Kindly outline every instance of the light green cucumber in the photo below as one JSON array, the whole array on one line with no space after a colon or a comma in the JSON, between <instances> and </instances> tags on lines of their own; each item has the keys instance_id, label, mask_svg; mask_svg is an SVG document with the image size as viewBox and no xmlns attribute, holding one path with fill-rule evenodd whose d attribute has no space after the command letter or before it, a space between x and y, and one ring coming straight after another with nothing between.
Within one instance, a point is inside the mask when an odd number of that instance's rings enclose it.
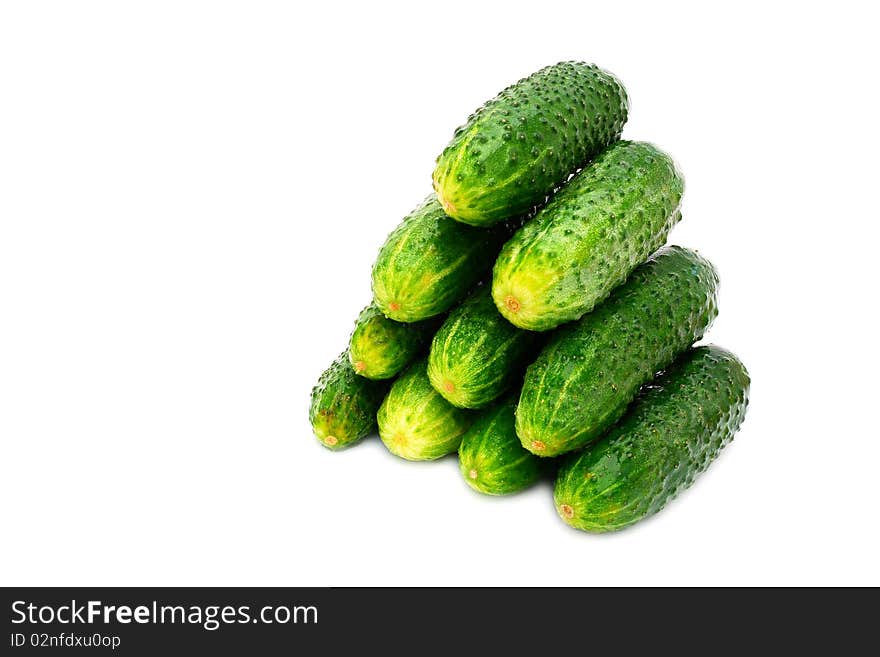
<instances>
[{"instance_id":1,"label":"light green cucumber","mask_svg":"<svg viewBox=\"0 0 880 657\"><path fill-rule=\"evenodd\" d=\"M371 304L360 313L349 342L349 355L351 364L357 374L367 378L376 380L392 378L411 362L430 339L440 322L432 320L408 324L394 321L384 316L376 306Z\"/></svg>"},{"instance_id":2,"label":"light green cucumber","mask_svg":"<svg viewBox=\"0 0 880 657\"><path fill-rule=\"evenodd\" d=\"M462 436L475 418L472 412L456 408L450 404L431 386L426 373L427 362L424 358L412 364L394 383L380 407L377 416L380 439L393 454L408 460L433 460L456 451L461 441Z\"/></svg>"},{"instance_id":3,"label":"light green cucumber","mask_svg":"<svg viewBox=\"0 0 880 657\"><path fill-rule=\"evenodd\" d=\"M463 303L451 312L432 340L428 363L428 376L435 389L453 405L464 408L482 408L507 391L515 381L521 381L523 371L529 360L537 355L537 345L542 336L516 328L500 315L495 307L489 286L480 286Z\"/></svg>"},{"instance_id":4,"label":"light green cucumber","mask_svg":"<svg viewBox=\"0 0 880 657\"><path fill-rule=\"evenodd\" d=\"M372 269L372 286L375 304L386 317L401 322L415 322L437 316L447 311L462 299L478 281L487 276L503 243L511 233L513 225L504 224L485 230L464 225L448 217L443 211L435 196L431 196L418 207L391 233L382 247Z\"/></svg>"}]
</instances>

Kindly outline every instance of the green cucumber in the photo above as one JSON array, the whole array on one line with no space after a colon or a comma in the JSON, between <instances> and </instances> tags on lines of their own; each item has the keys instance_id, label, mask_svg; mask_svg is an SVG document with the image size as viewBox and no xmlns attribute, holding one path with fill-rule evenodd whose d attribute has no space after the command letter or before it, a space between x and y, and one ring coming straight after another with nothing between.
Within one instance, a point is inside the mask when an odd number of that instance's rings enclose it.
<instances>
[{"instance_id":1,"label":"green cucumber","mask_svg":"<svg viewBox=\"0 0 880 657\"><path fill-rule=\"evenodd\" d=\"M524 212L544 201L545 197L594 155L619 138L628 113L628 101L625 89L615 77L593 65L577 62L563 62L543 69L507 88L472 114L466 124L457 129L451 141L439 157L433 176L434 188L446 212L458 221L479 226L485 226Z\"/></svg>"},{"instance_id":2,"label":"green cucumber","mask_svg":"<svg viewBox=\"0 0 880 657\"><path fill-rule=\"evenodd\" d=\"M356 375L350 365L348 353L344 351L320 377L318 383L312 390L309 417L315 435L324 446L334 450L349 446L375 430L376 426L376 413L389 387L385 382L372 381Z\"/></svg>"},{"instance_id":3,"label":"green cucumber","mask_svg":"<svg viewBox=\"0 0 880 657\"><path fill-rule=\"evenodd\" d=\"M511 322L524 329L544 331L579 318L598 304L655 250L664 244L669 232L681 217L679 207L685 184L672 159L652 145L641 142L619 142L606 150L568 184L505 244L494 266L492 290L497 309Z\"/></svg>"},{"instance_id":4,"label":"green cucumber","mask_svg":"<svg viewBox=\"0 0 880 657\"><path fill-rule=\"evenodd\" d=\"M558 513L566 523L578 529L595 532L604 532L622 529L659 511L681 491L690 486L731 440L743 421L747 409L750 379L742 363L729 352L714 345L691 349L641 394L618 424L599 442L568 458L559 471L555 485L554 498Z\"/></svg>"},{"instance_id":5,"label":"green cucumber","mask_svg":"<svg viewBox=\"0 0 880 657\"><path fill-rule=\"evenodd\" d=\"M515 433L515 420L516 396L510 396L480 413L463 437L459 449L459 463L461 473L468 485L479 492L491 495L503 495L516 492L532 485L541 476L550 460L537 457L522 447Z\"/></svg>"},{"instance_id":6,"label":"green cucumber","mask_svg":"<svg viewBox=\"0 0 880 657\"><path fill-rule=\"evenodd\" d=\"M510 235L510 227L502 225L486 231L458 223L444 213L435 196L431 195L402 222L387 238L372 269L372 286L375 304L386 317L401 322L415 322L442 314L462 299L479 280L487 276L503 242Z\"/></svg>"},{"instance_id":7,"label":"green cucumber","mask_svg":"<svg viewBox=\"0 0 880 657\"><path fill-rule=\"evenodd\" d=\"M700 338L717 314L717 276L711 264L695 252L679 247L665 247L635 271L627 282L618 288L606 302L576 323L562 329L553 336L526 373L516 416L516 431L526 449L543 456L553 456L582 447L595 440L621 416L641 386Z\"/></svg>"},{"instance_id":8,"label":"green cucumber","mask_svg":"<svg viewBox=\"0 0 880 657\"><path fill-rule=\"evenodd\" d=\"M461 305L452 311L433 338L428 361L428 375L432 385L450 403L461 408L482 408L506 392L515 381L520 380L527 361L536 354L535 346L541 335L518 329L502 317L496 309L488 286L480 286Z\"/></svg>"},{"instance_id":9,"label":"green cucumber","mask_svg":"<svg viewBox=\"0 0 880 657\"><path fill-rule=\"evenodd\" d=\"M376 306L371 304L360 313L350 338L349 349L350 362L356 373L367 378L376 380L393 378L414 359L430 338L437 326L437 322L432 320L408 324L402 323L386 318Z\"/></svg>"},{"instance_id":10,"label":"green cucumber","mask_svg":"<svg viewBox=\"0 0 880 657\"><path fill-rule=\"evenodd\" d=\"M392 385L377 414L379 436L391 453L408 460L433 460L456 451L463 435L474 419L474 413L459 409L446 402L431 386L426 373L427 362L424 358L412 364Z\"/></svg>"}]
</instances>

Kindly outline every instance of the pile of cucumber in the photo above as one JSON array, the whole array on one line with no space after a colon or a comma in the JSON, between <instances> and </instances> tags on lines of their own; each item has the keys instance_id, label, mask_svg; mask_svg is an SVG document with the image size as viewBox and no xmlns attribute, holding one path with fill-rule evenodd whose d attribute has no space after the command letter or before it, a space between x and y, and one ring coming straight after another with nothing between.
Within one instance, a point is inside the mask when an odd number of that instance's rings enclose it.
<instances>
[{"instance_id":1,"label":"pile of cucumber","mask_svg":"<svg viewBox=\"0 0 880 657\"><path fill-rule=\"evenodd\" d=\"M663 245L680 216L684 180L672 159L650 143L619 140L629 110L626 90L614 76L591 64L567 62L549 66L509 87L472 114L439 157L433 176L434 191L388 236L372 269L373 302L359 315L347 349L325 370L311 395L310 420L318 440L332 450L348 447L376 430L390 452L407 460L432 460L457 452L463 479L478 492L499 496L519 491L545 476L555 476L554 499L559 517L577 529L599 532L621 529L658 511L707 467L738 430L748 404L749 376L736 355L716 346L693 347L716 317L718 277L711 263L691 249Z\"/></svg>"}]
</instances>

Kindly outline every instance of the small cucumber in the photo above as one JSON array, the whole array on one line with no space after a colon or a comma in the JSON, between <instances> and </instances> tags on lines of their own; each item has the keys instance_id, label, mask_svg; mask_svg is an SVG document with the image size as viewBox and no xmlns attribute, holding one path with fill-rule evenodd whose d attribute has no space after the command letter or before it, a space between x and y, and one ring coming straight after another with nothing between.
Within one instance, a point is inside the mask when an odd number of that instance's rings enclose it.
<instances>
[{"instance_id":1,"label":"small cucumber","mask_svg":"<svg viewBox=\"0 0 880 657\"><path fill-rule=\"evenodd\" d=\"M527 370L517 410L516 429L524 447L541 456L553 456L582 447L596 439L620 417L641 386L700 338L716 315L717 274L711 264L695 252L679 247L666 247L635 271L627 282L618 288L607 301L578 322L559 330Z\"/></svg>"},{"instance_id":2,"label":"small cucumber","mask_svg":"<svg viewBox=\"0 0 880 657\"><path fill-rule=\"evenodd\" d=\"M491 495L503 495L517 492L534 484L552 460L539 458L523 448L515 433L515 420L516 396L510 396L481 412L463 437L459 450L459 462L461 473L468 485L479 492Z\"/></svg>"},{"instance_id":3,"label":"small cucumber","mask_svg":"<svg viewBox=\"0 0 880 657\"><path fill-rule=\"evenodd\" d=\"M451 405L436 392L429 382L426 371L426 358L412 364L394 383L380 407L377 415L379 434L384 444L394 454L408 460L433 460L456 451L463 435L474 419L473 412L459 409Z\"/></svg>"},{"instance_id":4,"label":"small cucumber","mask_svg":"<svg viewBox=\"0 0 880 657\"><path fill-rule=\"evenodd\" d=\"M376 413L388 388L388 383L373 381L356 375L350 365L348 353L344 351L320 377L318 383L312 390L309 417L315 435L325 447L335 450L351 445L372 432L376 427Z\"/></svg>"},{"instance_id":5,"label":"small cucumber","mask_svg":"<svg viewBox=\"0 0 880 657\"><path fill-rule=\"evenodd\" d=\"M621 420L601 441L569 457L559 470L553 496L558 513L565 522L578 529L594 532L619 530L659 511L681 491L690 486L731 440L743 421L747 409L750 380L745 368L733 354L714 345L691 349L652 384L646 387Z\"/></svg>"},{"instance_id":6,"label":"small cucumber","mask_svg":"<svg viewBox=\"0 0 880 657\"><path fill-rule=\"evenodd\" d=\"M431 196L417 208L391 233L382 247L372 270L372 286L375 304L386 317L401 322L415 322L442 314L458 303L479 280L487 276L504 241L510 234L511 228L503 224L488 230L481 230L458 223L445 214L435 196Z\"/></svg>"},{"instance_id":7,"label":"small cucumber","mask_svg":"<svg viewBox=\"0 0 880 657\"><path fill-rule=\"evenodd\" d=\"M428 375L432 385L446 400L458 407L474 409L484 407L508 390L516 380L520 380L528 360L537 355L536 346L541 335L520 330L503 318L496 309L488 286L480 286L462 304L452 311L432 340L428 363Z\"/></svg>"},{"instance_id":8,"label":"small cucumber","mask_svg":"<svg viewBox=\"0 0 880 657\"><path fill-rule=\"evenodd\" d=\"M371 304L360 313L350 338L349 353L351 364L357 374L370 379L379 380L394 377L414 359L422 348L430 339L439 322L432 320L408 324L402 323L386 318L376 306Z\"/></svg>"}]
</instances>

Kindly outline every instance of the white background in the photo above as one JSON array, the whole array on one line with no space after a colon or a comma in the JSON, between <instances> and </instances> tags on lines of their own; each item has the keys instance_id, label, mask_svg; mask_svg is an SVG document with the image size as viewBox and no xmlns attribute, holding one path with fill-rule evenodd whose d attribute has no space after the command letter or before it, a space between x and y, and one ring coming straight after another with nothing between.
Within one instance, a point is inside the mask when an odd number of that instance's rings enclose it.
<instances>
[{"instance_id":1,"label":"white background","mask_svg":"<svg viewBox=\"0 0 880 657\"><path fill-rule=\"evenodd\" d=\"M861 3L737 3L724 10L712 3L445 2L435 3L87 2L5 2L0 11L0 580L8 585L423 585L879 584L880 433L877 428L878 130L876 17ZM677 158L688 180L683 219L670 241L700 249L721 271L721 314L707 338L739 353L753 376L751 412L733 444L693 488L656 517L616 536L592 536L571 530L555 516L548 484L508 499L481 498L461 482L455 458L419 465L397 460L374 437L343 453L328 452L312 437L307 419L310 387L344 346L357 312L369 301L369 268L388 231L429 192L434 158L469 112L518 77L565 58L596 62L622 78L632 99L625 137L652 140Z\"/></svg>"}]
</instances>

